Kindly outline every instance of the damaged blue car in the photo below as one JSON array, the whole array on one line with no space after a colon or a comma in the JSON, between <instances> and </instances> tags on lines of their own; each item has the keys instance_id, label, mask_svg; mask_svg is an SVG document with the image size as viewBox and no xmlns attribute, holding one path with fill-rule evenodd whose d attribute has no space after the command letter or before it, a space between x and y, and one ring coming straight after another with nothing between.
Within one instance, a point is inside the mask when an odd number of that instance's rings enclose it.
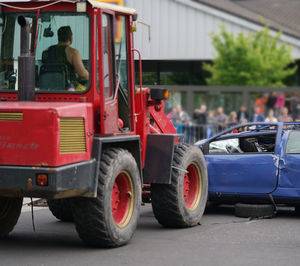
<instances>
[{"instance_id":1,"label":"damaged blue car","mask_svg":"<svg viewBox=\"0 0 300 266\"><path fill-rule=\"evenodd\" d=\"M219 203L230 203L236 204L236 210L237 216L247 217L252 216L264 216L266 210L270 213L274 212L278 205L296 206L296 210L300 208L300 123L248 123L235 126L222 132L211 138L194 143L203 151L206 160L209 180L209 201Z\"/></svg>"}]
</instances>

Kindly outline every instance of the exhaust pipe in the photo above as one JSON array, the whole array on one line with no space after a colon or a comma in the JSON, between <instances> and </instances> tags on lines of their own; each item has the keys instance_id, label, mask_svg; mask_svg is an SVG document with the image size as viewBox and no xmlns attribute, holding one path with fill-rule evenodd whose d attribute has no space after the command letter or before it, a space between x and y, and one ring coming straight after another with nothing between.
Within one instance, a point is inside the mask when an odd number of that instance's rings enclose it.
<instances>
[{"instance_id":1,"label":"exhaust pipe","mask_svg":"<svg viewBox=\"0 0 300 266\"><path fill-rule=\"evenodd\" d=\"M24 16L19 16L17 20L21 28L20 38L21 42L21 53L18 59L18 101L35 101L35 57L31 55L29 46L30 34L29 23Z\"/></svg>"}]
</instances>

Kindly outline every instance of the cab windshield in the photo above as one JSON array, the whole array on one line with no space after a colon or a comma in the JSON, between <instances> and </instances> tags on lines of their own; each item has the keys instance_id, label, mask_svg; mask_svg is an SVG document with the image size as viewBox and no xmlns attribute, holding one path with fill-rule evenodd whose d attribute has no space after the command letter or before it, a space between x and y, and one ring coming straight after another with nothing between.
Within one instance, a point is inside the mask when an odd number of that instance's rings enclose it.
<instances>
[{"instance_id":1,"label":"cab windshield","mask_svg":"<svg viewBox=\"0 0 300 266\"><path fill-rule=\"evenodd\" d=\"M17 21L18 15L22 15L30 22L30 48L33 55L35 51L35 71L36 83L35 90L38 92L79 92L87 90L89 83L90 64L89 37L89 19L87 15L67 12L55 13L40 13L37 21L37 12L23 14L7 13L0 17L0 34L1 54L0 77L0 91L18 91L18 58L20 55L20 27Z\"/></svg>"}]
</instances>

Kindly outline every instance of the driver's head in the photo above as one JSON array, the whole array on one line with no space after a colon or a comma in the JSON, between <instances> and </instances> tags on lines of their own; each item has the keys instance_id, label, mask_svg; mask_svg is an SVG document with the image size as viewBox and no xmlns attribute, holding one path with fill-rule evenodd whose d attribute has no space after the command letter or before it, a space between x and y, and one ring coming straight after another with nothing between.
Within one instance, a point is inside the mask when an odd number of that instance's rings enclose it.
<instances>
[{"instance_id":1,"label":"driver's head","mask_svg":"<svg viewBox=\"0 0 300 266\"><path fill-rule=\"evenodd\" d=\"M70 26L63 26L58 29L58 41L61 42L66 42L70 41L72 44L72 35L73 37L72 31Z\"/></svg>"}]
</instances>

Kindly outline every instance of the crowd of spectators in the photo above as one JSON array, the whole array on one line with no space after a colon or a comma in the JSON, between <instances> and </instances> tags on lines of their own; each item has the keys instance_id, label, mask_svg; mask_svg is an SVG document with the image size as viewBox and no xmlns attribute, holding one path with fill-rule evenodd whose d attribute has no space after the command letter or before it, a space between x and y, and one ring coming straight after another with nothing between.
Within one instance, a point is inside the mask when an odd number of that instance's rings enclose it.
<instances>
[{"instance_id":1,"label":"crowd of spectators","mask_svg":"<svg viewBox=\"0 0 300 266\"><path fill-rule=\"evenodd\" d=\"M194 110L193 116L191 117L184 111L180 105L173 108L171 112L167 115L177 130L177 133L185 133L192 126L197 127L199 132L198 138L202 138L207 137L226 128L240 123L255 122L283 122L300 121L300 98L298 93L290 94L273 92L268 95L262 94L256 99L252 108L247 108L247 105L242 105L238 111L231 111L227 116L221 106L214 110L208 110L207 106L204 104Z\"/></svg>"}]
</instances>

